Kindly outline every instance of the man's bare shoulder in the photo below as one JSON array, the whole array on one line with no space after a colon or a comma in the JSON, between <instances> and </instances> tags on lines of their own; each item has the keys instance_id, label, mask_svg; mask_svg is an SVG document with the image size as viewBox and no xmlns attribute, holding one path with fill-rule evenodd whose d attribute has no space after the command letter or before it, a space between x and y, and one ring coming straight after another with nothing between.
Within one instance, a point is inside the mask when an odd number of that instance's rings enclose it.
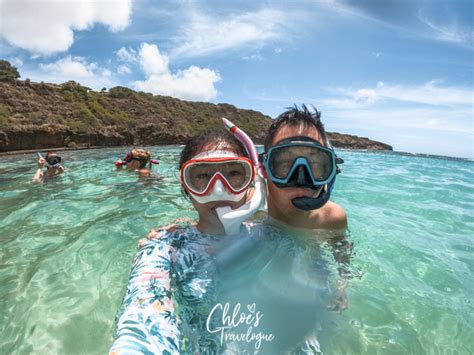
<instances>
[{"instance_id":1,"label":"man's bare shoulder","mask_svg":"<svg viewBox=\"0 0 474 355\"><path fill-rule=\"evenodd\" d=\"M346 213L343 207L333 202L328 201L323 207L315 211L315 216L314 220L317 225L315 227L317 228L335 230L339 230L347 228L347 218Z\"/></svg>"}]
</instances>

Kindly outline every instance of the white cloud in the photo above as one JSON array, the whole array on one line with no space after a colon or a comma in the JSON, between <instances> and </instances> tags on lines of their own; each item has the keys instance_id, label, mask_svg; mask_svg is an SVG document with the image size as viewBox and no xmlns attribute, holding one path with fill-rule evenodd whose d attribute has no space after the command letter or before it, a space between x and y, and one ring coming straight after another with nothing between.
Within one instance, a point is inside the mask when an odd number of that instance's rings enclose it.
<instances>
[{"instance_id":1,"label":"white cloud","mask_svg":"<svg viewBox=\"0 0 474 355\"><path fill-rule=\"evenodd\" d=\"M0 30L0 36L5 38L13 46L20 47L38 55L44 55L68 50L74 41L74 30L87 30L92 28L95 23L101 23L108 27L110 31L115 32L122 30L128 25L131 13L131 0L115 0L111 1L91 0L60 1L56 0L44 0L40 1L30 0L0 0L0 11L1 15Z\"/></svg>"},{"instance_id":2,"label":"white cloud","mask_svg":"<svg viewBox=\"0 0 474 355\"><path fill-rule=\"evenodd\" d=\"M122 75L126 75L131 74L132 71L131 70L128 66L124 65L120 65L117 69L117 73Z\"/></svg>"},{"instance_id":3,"label":"white cloud","mask_svg":"<svg viewBox=\"0 0 474 355\"><path fill-rule=\"evenodd\" d=\"M470 87L442 85L441 81L433 80L427 83L416 85L396 85L380 82L372 87L327 89L330 97L272 96L266 94L256 95L250 92L246 95L259 100L280 104L279 113L294 103L313 103L323 114L323 120L327 130L364 136L393 145L396 150L474 158L474 135L473 106L474 98Z\"/></svg>"},{"instance_id":4,"label":"white cloud","mask_svg":"<svg viewBox=\"0 0 474 355\"><path fill-rule=\"evenodd\" d=\"M135 82L135 86L139 90L167 96L171 96L193 101L208 101L216 97L217 91L214 85L220 78L219 74L212 70L199 68L195 66L192 66L187 69L173 74L169 73L157 75L153 74L145 81L141 81Z\"/></svg>"},{"instance_id":5,"label":"white cloud","mask_svg":"<svg viewBox=\"0 0 474 355\"><path fill-rule=\"evenodd\" d=\"M55 75L71 77L71 81L78 78L82 78L92 76L92 68L85 63L83 59L78 57L73 58L71 57L68 57L61 59L54 63L46 64L40 64L40 66L44 71L49 72Z\"/></svg>"},{"instance_id":6,"label":"white cloud","mask_svg":"<svg viewBox=\"0 0 474 355\"><path fill-rule=\"evenodd\" d=\"M469 41L472 47L472 39L473 33L466 30L462 30L458 25L454 23L446 24L435 24L433 20L424 15L420 12L418 17L420 21L430 28L432 37L436 39L441 41L452 42L458 44L469 44Z\"/></svg>"},{"instance_id":7,"label":"white cloud","mask_svg":"<svg viewBox=\"0 0 474 355\"><path fill-rule=\"evenodd\" d=\"M125 62L133 63L138 61L138 56L137 52L133 49L124 47L121 47L116 53L119 60Z\"/></svg>"},{"instance_id":8,"label":"white cloud","mask_svg":"<svg viewBox=\"0 0 474 355\"><path fill-rule=\"evenodd\" d=\"M263 61L264 59L264 57L259 53L253 53L255 54L247 55L242 57L243 60L252 61Z\"/></svg>"},{"instance_id":9,"label":"white cloud","mask_svg":"<svg viewBox=\"0 0 474 355\"><path fill-rule=\"evenodd\" d=\"M136 81L134 85L136 89L157 94L176 97L187 100L198 101L209 101L217 96L217 92L215 85L221 78L218 73L210 69L192 66L187 69L172 73L169 68L169 58L161 53L156 45L144 43L141 47L139 53L139 62L148 79L142 81Z\"/></svg>"},{"instance_id":10,"label":"white cloud","mask_svg":"<svg viewBox=\"0 0 474 355\"><path fill-rule=\"evenodd\" d=\"M155 75L166 74L169 70L168 66L169 64L169 60L168 56L161 54L157 46L147 43L143 43L140 50L139 57L140 65L147 75L157 74Z\"/></svg>"},{"instance_id":11,"label":"white cloud","mask_svg":"<svg viewBox=\"0 0 474 355\"><path fill-rule=\"evenodd\" d=\"M58 83L62 83L71 80L77 81L81 84L99 91L103 87L111 87L115 84L111 76L113 75L109 69L99 67L96 63L88 63L83 57L73 57L69 56L64 58L60 59L55 62L46 64L40 64L41 73L32 74L31 79Z\"/></svg>"},{"instance_id":12,"label":"white cloud","mask_svg":"<svg viewBox=\"0 0 474 355\"><path fill-rule=\"evenodd\" d=\"M358 18L364 21L371 21L391 29L404 36L410 36L432 40L449 42L473 49L473 32L470 23L460 23L458 17L450 14L451 5L456 5L455 1L445 1L443 4L443 10L433 2L420 0L402 1L388 1L382 7L378 1L325 0L320 0L315 3L325 10L349 18ZM435 21L426 14L431 11L433 13L442 13L441 21Z\"/></svg>"},{"instance_id":13,"label":"white cloud","mask_svg":"<svg viewBox=\"0 0 474 355\"><path fill-rule=\"evenodd\" d=\"M410 108L390 107L382 105L368 109L358 109L346 110L323 108L324 121L327 128L331 130L350 134L361 135L393 145L394 150L462 157L474 159L473 136L472 110L461 108L422 107Z\"/></svg>"},{"instance_id":14,"label":"white cloud","mask_svg":"<svg viewBox=\"0 0 474 355\"><path fill-rule=\"evenodd\" d=\"M297 23L296 17L299 16L296 12L292 13L286 13L278 9L264 8L258 11L235 15L222 18L222 16L211 16L205 15L196 11L191 11L189 15L190 19L183 28L183 34L175 40L178 42L176 48L170 53L171 57L187 57L205 55L244 46L251 46L260 47L272 40L279 40L286 39L290 31L288 23Z\"/></svg>"},{"instance_id":15,"label":"white cloud","mask_svg":"<svg viewBox=\"0 0 474 355\"><path fill-rule=\"evenodd\" d=\"M379 82L375 87L354 89L350 88L341 88L328 90L332 93L331 97L314 101L322 109L327 127L333 130L360 135L362 134L394 145L397 150L461 156L473 158L472 144L474 140L473 119L473 96L471 88L458 86L441 86L441 81L434 80L420 85L395 85ZM418 135L418 139L413 139L414 135Z\"/></svg>"},{"instance_id":16,"label":"white cloud","mask_svg":"<svg viewBox=\"0 0 474 355\"><path fill-rule=\"evenodd\" d=\"M322 102L331 106L350 108L365 106L373 104L378 101L387 100L391 100L408 103L423 104L437 106L447 106L472 105L473 101L472 91L470 88L447 86L440 86L441 81L437 80L433 80L423 85L387 85L382 82L378 82L375 88L368 88L354 89L340 88L329 90L339 96L322 100Z\"/></svg>"}]
</instances>

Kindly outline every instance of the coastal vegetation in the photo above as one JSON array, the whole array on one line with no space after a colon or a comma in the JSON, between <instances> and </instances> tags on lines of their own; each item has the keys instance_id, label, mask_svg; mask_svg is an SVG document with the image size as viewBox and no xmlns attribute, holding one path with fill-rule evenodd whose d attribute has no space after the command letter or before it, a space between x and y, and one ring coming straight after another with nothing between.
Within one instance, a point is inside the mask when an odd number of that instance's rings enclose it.
<instances>
[{"instance_id":1,"label":"coastal vegetation","mask_svg":"<svg viewBox=\"0 0 474 355\"><path fill-rule=\"evenodd\" d=\"M239 108L225 103L216 104L200 102L191 102L165 96L155 95L119 86L97 92L74 81L69 81L62 84L38 83L28 80L19 80L20 75L17 69L6 61L0 61L0 152L31 149L92 147L100 146L181 144L195 134L221 126L220 117L226 117L241 127L258 143L262 143L266 131L271 122L271 118L257 111ZM387 145L362 138L335 133L329 133L334 145L346 148L375 149L392 149Z\"/></svg>"}]
</instances>

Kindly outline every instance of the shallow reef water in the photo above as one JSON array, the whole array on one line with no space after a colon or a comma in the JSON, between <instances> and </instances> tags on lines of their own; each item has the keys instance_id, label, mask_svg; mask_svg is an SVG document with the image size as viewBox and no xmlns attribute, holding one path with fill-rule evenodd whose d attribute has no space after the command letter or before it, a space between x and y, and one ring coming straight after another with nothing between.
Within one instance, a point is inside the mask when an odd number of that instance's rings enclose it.
<instances>
[{"instance_id":1,"label":"shallow reef water","mask_svg":"<svg viewBox=\"0 0 474 355\"><path fill-rule=\"evenodd\" d=\"M348 309L339 314L327 311L323 299L318 307L306 306L297 285L308 283L303 264L306 254L291 265L294 275L280 279L275 277L285 265L282 261L267 265L261 288L271 297L277 298L277 286L284 282L289 307L295 307L279 331L303 328L305 313L320 313L317 336L322 352L329 354L363 353L368 354L436 354L451 353L466 354L473 350L474 308L472 297L474 293L474 163L470 161L392 154L341 150L337 153L346 160L337 179L332 199L346 209L349 222L348 238L354 244L350 267L353 277L347 286ZM188 200L182 195L176 169L180 148L176 146L148 147L161 163L153 168L157 176L140 180L135 174L115 170L114 161L126 152L119 148L61 152L67 173L43 184L31 184L37 158L35 154L0 156L0 354L50 353L64 354L87 353L107 353L113 340L115 319L122 301L138 241L152 228L171 223L177 218L197 218ZM336 282L336 264L324 243L321 248L322 267L330 270L329 285ZM237 289L227 299L252 307L254 300L244 288ZM277 301L266 309L268 319L281 310Z\"/></svg>"}]
</instances>

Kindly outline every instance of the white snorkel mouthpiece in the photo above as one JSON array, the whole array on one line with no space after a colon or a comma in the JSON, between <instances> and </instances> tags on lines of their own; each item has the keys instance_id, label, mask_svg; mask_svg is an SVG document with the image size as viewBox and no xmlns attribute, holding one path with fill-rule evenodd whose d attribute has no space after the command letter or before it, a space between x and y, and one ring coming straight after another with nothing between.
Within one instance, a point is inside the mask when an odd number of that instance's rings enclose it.
<instances>
[{"instance_id":1,"label":"white snorkel mouthpiece","mask_svg":"<svg viewBox=\"0 0 474 355\"><path fill-rule=\"evenodd\" d=\"M254 190L252 198L238 209L233 209L228 206L220 207L216 209L219 219L223 225L224 228L227 235L234 235L239 233L243 222L252 216L265 205L266 199L266 185L263 178L256 148L249 136L243 131L226 118L221 118L227 130L237 138L245 147L255 167L257 172L254 186Z\"/></svg>"},{"instance_id":2,"label":"white snorkel mouthpiece","mask_svg":"<svg viewBox=\"0 0 474 355\"><path fill-rule=\"evenodd\" d=\"M229 206L220 207L216 209L218 217L224 228L227 235L234 235L239 233L241 228L242 223L248 219L257 212L265 201L265 184L259 175L255 180L254 194L250 200L239 208L237 209L233 209Z\"/></svg>"}]
</instances>

